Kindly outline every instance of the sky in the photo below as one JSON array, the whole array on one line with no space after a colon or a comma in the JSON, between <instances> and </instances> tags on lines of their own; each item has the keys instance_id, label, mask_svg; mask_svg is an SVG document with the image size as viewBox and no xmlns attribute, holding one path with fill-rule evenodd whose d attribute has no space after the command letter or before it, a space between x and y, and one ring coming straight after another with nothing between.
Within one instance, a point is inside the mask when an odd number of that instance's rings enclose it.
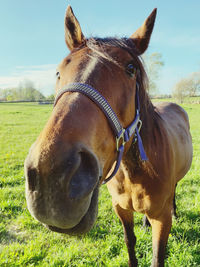
<instances>
[{"instance_id":1,"label":"sky","mask_svg":"<svg viewBox=\"0 0 200 267\"><path fill-rule=\"evenodd\" d=\"M71 5L76 16L80 23L83 32L86 37L96 36L103 37L111 36L118 37L129 37L140 26L156 6L158 10L154 29L148 50L149 54L156 52L161 53L164 64L160 74L160 78L158 82L160 94L170 93L174 85L177 81L193 72L200 71L200 0L170 0L166 1L156 0L142 0L138 1L132 0L103 0L99 1L89 0L80 1L76 0L61 0L57 1L53 0L0 0L0 88L7 88L16 87L22 82L26 80L31 80L37 88L45 95L51 95L54 91L56 67L63 58L69 54L64 39L64 17L67 6Z\"/></svg>"}]
</instances>

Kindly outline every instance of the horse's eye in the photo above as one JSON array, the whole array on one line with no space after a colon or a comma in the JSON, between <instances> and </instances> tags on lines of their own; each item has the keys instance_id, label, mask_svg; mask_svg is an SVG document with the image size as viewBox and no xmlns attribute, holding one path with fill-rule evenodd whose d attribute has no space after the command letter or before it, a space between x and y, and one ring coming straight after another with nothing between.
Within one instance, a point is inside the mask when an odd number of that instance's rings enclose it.
<instances>
[{"instance_id":1,"label":"horse's eye","mask_svg":"<svg viewBox=\"0 0 200 267\"><path fill-rule=\"evenodd\" d=\"M60 72L56 72L56 75L59 80L60 78Z\"/></svg>"},{"instance_id":2,"label":"horse's eye","mask_svg":"<svg viewBox=\"0 0 200 267\"><path fill-rule=\"evenodd\" d=\"M126 70L127 74L129 74L132 78L136 73L136 67L132 64L131 63L127 65Z\"/></svg>"}]
</instances>

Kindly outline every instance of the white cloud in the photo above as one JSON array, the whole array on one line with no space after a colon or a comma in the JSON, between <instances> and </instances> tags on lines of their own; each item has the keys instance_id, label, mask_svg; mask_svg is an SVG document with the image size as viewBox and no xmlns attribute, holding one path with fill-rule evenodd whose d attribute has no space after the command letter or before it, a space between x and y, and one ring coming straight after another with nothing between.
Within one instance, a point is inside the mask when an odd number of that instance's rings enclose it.
<instances>
[{"instance_id":1,"label":"white cloud","mask_svg":"<svg viewBox=\"0 0 200 267\"><path fill-rule=\"evenodd\" d=\"M24 81L25 80L30 80L34 83L35 87L41 91L44 95L48 95L54 93L55 79L56 65L54 64L50 64L48 65L28 66L17 66L13 72L8 76L0 76L0 88L9 88L16 87L20 84L19 83Z\"/></svg>"}]
</instances>

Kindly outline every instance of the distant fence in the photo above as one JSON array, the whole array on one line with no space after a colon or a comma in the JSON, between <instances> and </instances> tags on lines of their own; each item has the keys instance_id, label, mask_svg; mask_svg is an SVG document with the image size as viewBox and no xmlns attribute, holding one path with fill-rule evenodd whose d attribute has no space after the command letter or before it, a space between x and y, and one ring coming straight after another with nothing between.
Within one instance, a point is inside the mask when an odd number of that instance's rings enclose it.
<instances>
[{"instance_id":1,"label":"distant fence","mask_svg":"<svg viewBox=\"0 0 200 267\"><path fill-rule=\"evenodd\" d=\"M30 101L25 100L15 101L1 101L0 99L0 103L37 103L41 105L49 104L53 104L54 102L54 100L44 100Z\"/></svg>"}]
</instances>

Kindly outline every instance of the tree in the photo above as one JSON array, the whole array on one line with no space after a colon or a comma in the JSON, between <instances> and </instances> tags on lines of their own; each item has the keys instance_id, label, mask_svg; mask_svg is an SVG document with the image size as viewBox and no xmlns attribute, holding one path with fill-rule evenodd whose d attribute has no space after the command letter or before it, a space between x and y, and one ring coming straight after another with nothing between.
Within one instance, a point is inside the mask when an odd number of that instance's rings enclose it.
<instances>
[{"instance_id":1,"label":"tree","mask_svg":"<svg viewBox=\"0 0 200 267\"><path fill-rule=\"evenodd\" d=\"M43 94L36 89L34 88L34 84L32 81L28 80L23 80L25 81L21 82L17 88L5 89L1 90L0 93L0 99L6 101L35 101L44 100L45 98Z\"/></svg>"},{"instance_id":2,"label":"tree","mask_svg":"<svg viewBox=\"0 0 200 267\"><path fill-rule=\"evenodd\" d=\"M46 100L53 101L54 101L55 97L55 96L56 95L52 94L48 96L47 95Z\"/></svg>"},{"instance_id":3,"label":"tree","mask_svg":"<svg viewBox=\"0 0 200 267\"><path fill-rule=\"evenodd\" d=\"M18 96L19 100L21 100L36 101L45 99L45 97L39 91L34 88L34 83L30 80L25 80L19 84L18 89Z\"/></svg>"},{"instance_id":4,"label":"tree","mask_svg":"<svg viewBox=\"0 0 200 267\"><path fill-rule=\"evenodd\" d=\"M189 96L195 96L199 94L200 92L200 71L198 72L194 72L191 74L190 75L188 78L188 86Z\"/></svg>"},{"instance_id":5,"label":"tree","mask_svg":"<svg viewBox=\"0 0 200 267\"><path fill-rule=\"evenodd\" d=\"M158 93L157 82L159 78L161 68L164 66L164 63L162 59L162 55L160 53L156 52L155 52L151 54L145 54L143 57L144 61L146 65L147 72L149 80L149 93L150 95L154 95Z\"/></svg>"},{"instance_id":6,"label":"tree","mask_svg":"<svg viewBox=\"0 0 200 267\"><path fill-rule=\"evenodd\" d=\"M178 101L183 102L183 101L185 97L194 96L198 95L200 92L200 72L193 72L187 77L182 79L176 83L173 89L173 97L177 99Z\"/></svg>"},{"instance_id":7,"label":"tree","mask_svg":"<svg viewBox=\"0 0 200 267\"><path fill-rule=\"evenodd\" d=\"M187 79L182 79L176 83L174 87L172 92L172 96L176 99L181 103L182 103L184 99L188 94L188 92L187 87L188 89Z\"/></svg>"},{"instance_id":8,"label":"tree","mask_svg":"<svg viewBox=\"0 0 200 267\"><path fill-rule=\"evenodd\" d=\"M3 101L1 100L6 101L10 101L14 100L14 96L16 93L16 88L11 88L13 89L1 89L0 92L0 100Z\"/></svg>"}]
</instances>

